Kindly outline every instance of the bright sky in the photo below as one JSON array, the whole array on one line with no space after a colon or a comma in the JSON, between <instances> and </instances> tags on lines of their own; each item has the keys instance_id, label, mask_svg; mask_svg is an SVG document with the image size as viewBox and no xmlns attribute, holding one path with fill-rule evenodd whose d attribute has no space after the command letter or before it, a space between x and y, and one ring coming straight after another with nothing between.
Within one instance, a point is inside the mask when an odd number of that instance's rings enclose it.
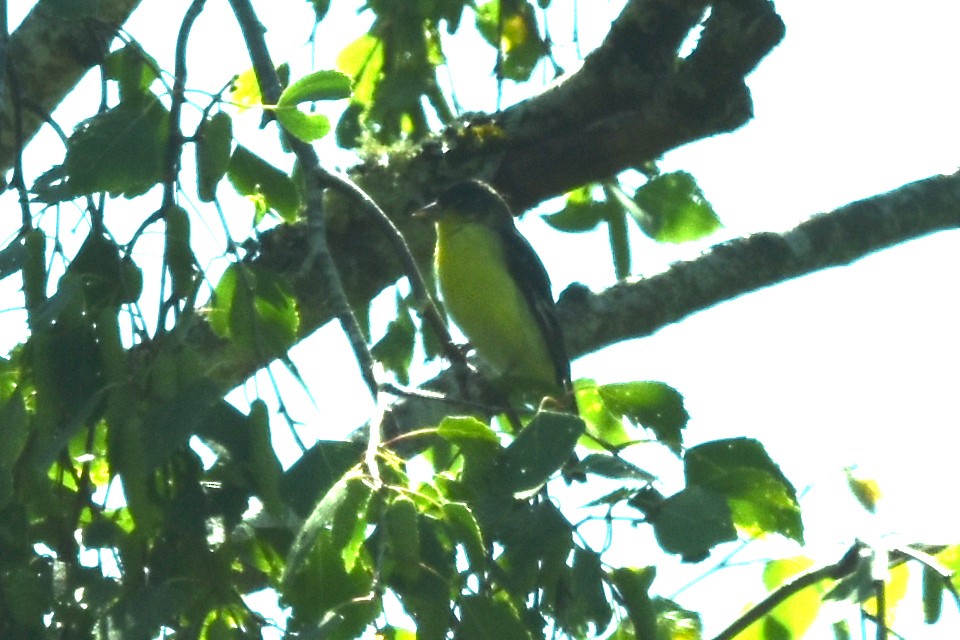
<instances>
[{"instance_id":1,"label":"bright sky","mask_svg":"<svg viewBox=\"0 0 960 640\"><path fill-rule=\"evenodd\" d=\"M688 444L743 434L760 439L798 489L809 488L803 503L810 552L823 562L836 561L853 540L897 532L910 542L960 541L960 524L953 513L954 449L950 434L960 426L960 331L960 306L954 281L960 270L960 232L951 231L887 251L851 266L820 273L718 306L649 337L575 361L574 375L602 380L660 379L683 392L693 420L687 434ZM664 157L662 168L692 171L726 225L722 235L698 246L662 247L637 237L634 266L637 276L661 271L672 261L691 258L717 240L756 231L788 229L810 215L935 174L955 171L960 147L960 85L956 80L960 4L950 0L917 0L909 4L887 0L786 0L775 3L787 26L787 37L750 78L757 118L739 132L687 146ZM294 387L284 399L296 417L306 423L305 437L336 438L365 420L371 411L350 356L335 327L326 327L292 353L322 407L317 411ZM575 279L599 289L611 282L610 258L605 236L559 237L530 215L523 228L542 256L559 290ZM210 88L249 65L243 58L224 69L221 52L241 44L224 2L209 2L192 42L191 86ZM172 34L187 2L146 2L126 27L170 69ZM276 15L262 14L277 61L289 55L296 65L310 62L300 45L310 33L307 3L290 2ZM467 53L450 57L454 78L468 69L470 81L457 84L459 101L467 108L492 110L489 75L494 61ZM687 592L691 606L719 599L708 620L714 631L731 618L752 588L747 577L735 603L716 598L725 578L721 573ZM333 67L333 54L360 31L333 21L357 19L337 1L332 16L318 35L317 68ZM849 496L841 469L852 464L879 481L885 497L876 516L868 516ZM584 51L616 14L621 2L579 2ZM572 70L571 26L572 0L555 1L559 14L550 25L562 64ZM284 459L293 459L290 441L282 425L276 439ZM701 570L676 572L675 585L662 587L667 594ZM317 353L344 366L310 369ZM324 155L347 167L348 155ZM217 46L202 43L213 28ZM242 209L237 230L250 219ZM290 19L299 10L305 19Z\"/></svg>"}]
</instances>

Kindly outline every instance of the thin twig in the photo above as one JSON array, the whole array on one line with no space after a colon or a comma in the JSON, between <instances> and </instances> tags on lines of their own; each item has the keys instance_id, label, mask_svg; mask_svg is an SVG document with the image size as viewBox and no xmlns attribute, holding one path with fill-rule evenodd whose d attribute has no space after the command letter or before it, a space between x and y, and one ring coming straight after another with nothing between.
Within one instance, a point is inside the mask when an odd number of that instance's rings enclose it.
<instances>
[{"instance_id":1,"label":"thin twig","mask_svg":"<svg viewBox=\"0 0 960 640\"><path fill-rule=\"evenodd\" d=\"M448 361L459 366L466 366L466 359L461 349L456 346L442 317L428 290L425 280L401 233L388 216L370 196L346 176L340 173L324 171L323 176L326 185L334 189L357 205L368 218L375 222L390 244L400 260L402 269L407 278L421 311L421 317L427 322L443 344L444 354Z\"/></svg>"},{"instance_id":2,"label":"thin twig","mask_svg":"<svg viewBox=\"0 0 960 640\"><path fill-rule=\"evenodd\" d=\"M886 586L885 580L881 579L874 579L873 584L875 593L876 605L876 622L877 632L876 636L877 640L889 640L888 627L886 621L887 617Z\"/></svg>"},{"instance_id":3,"label":"thin twig","mask_svg":"<svg viewBox=\"0 0 960 640\"><path fill-rule=\"evenodd\" d=\"M761 618L771 612L774 608L805 588L813 585L825 579L838 579L855 571L861 560L861 552L864 548L862 543L858 542L852 546L838 562L812 571L801 574L769 594L766 598L746 612L714 638L714 640L731 640Z\"/></svg>"},{"instance_id":4,"label":"thin twig","mask_svg":"<svg viewBox=\"0 0 960 640\"><path fill-rule=\"evenodd\" d=\"M909 546L897 547L891 550L891 555L896 556L902 555L907 559L911 559L919 563L924 567L932 571L938 575L947 591L951 593L958 610L960 612L960 595L953 581L953 573L939 562L933 555L944 550L945 546L936 546L929 549L920 549Z\"/></svg>"},{"instance_id":5,"label":"thin twig","mask_svg":"<svg viewBox=\"0 0 960 640\"><path fill-rule=\"evenodd\" d=\"M363 333L346 297L339 274L328 248L322 206L322 188L324 184L317 154L311 146L282 132L285 142L295 155L304 171L306 200L306 213L310 231L310 254L306 259L319 274L335 314L349 341L360 366L361 374L372 397L376 398L378 385L374 371L374 360L369 350ZM250 0L229 0L241 29L265 104L276 104L281 96L280 81L265 42L264 35L265 30L254 11Z\"/></svg>"},{"instance_id":6,"label":"thin twig","mask_svg":"<svg viewBox=\"0 0 960 640\"><path fill-rule=\"evenodd\" d=\"M194 0L185 12L177 38L175 52L174 82L171 93L170 122L169 135L166 152L165 163L166 176L165 177L162 210L174 205L174 198L182 148L184 140L180 125L180 118L185 98L187 71L186 50L190 32L205 4L206 0Z\"/></svg>"}]
</instances>

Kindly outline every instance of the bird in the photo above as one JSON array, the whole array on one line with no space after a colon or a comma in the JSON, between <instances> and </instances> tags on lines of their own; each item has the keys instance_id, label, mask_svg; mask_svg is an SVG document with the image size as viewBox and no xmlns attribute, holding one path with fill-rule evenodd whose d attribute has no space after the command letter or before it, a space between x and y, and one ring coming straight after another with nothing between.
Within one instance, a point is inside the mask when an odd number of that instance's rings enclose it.
<instances>
[{"instance_id":1,"label":"bird","mask_svg":"<svg viewBox=\"0 0 960 640\"><path fill-rule=\"evenodd\" d=\"M562 407L577 413L571 378L570 365L558 319L549 276L540 258L517 228L509 206L495 189L482 181L472 179L456 183L444 190L434 202L421 209L418 215L434 221L437 233L434 266L438 288L448 314L469 341L479 357L496 375L502 389L517 390L559 400Z\"/></svg>"}]
</instances>

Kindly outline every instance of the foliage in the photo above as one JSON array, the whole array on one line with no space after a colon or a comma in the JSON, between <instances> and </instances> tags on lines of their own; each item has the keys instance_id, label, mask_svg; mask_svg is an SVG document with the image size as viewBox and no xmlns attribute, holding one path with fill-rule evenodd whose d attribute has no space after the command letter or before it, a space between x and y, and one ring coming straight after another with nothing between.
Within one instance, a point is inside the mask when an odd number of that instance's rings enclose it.
<instances>
[{"instance_id":1,"label":"foliage","mask_svg":"<svg viewBox=\"0 0 960 640\"><path fill-rule=\"evenodd\" d=\"M260 638L281 627L289 637L348 639L376 630L384 638L700 638L701 617L657 591L658 561L667 556L700 563L724 543L775 536L802 544L804 532L796 489L756 439L731 438L689 446L683 438L689 416L681 392L660 381L576 382L581 417L532 408L492 419L457 414L405 439L423 441L416 460L432 470L424 479L388 444L370 449L352 442L320 441L285 470L273 449L269 411L259 399L245 413L226 401L215 368L189 339L201 320L241 355L260 361L283 357L302 335L303 304L295 285L268 265L254 263L256 232L269 224L303 225L312 194L303 163L281 163L261 148L284 149L334 135L341 148L425 142L457 114L437 75L450 36L480 35L502 80L527 82L541 63L559 73L543 23L547 1L520 0L403 2L372 0L365 5L373 25L336 56L335 67L285 79L276 104L265 99L256 73L238 72L227 90L202 94L192 132L183 117L184 93L165 86L170 76L132 40L104 58L105 106L82 121L67 139L64 157L20 191L35 207L80 205L87 225L76 248L31 215L0 254L0 279L20 274L29 334L0 364L0 638ZM684 172L660 174L650 165L643 185L631 191L619 176L569 192L564 209L545 218L552 227L572 234L607 225L615 276L630 274L629 220L655 242L685 242L710 235L721 223L693 176ZM801 638L824 599L850 600L873 616L891 615L908 577L901 564L886 580L889 603L880 609L875 571L888 557L862 552L850 571L825 575L773 608L742 637ZM214 219L194 209L190 185L209 210L220 211L228 187L254 207L246 245L228 236L229 267L208 274L195 254L197 225ZM418 304L397 294L397 314L371 352L401 383L408 384L422 326L414 316ZM928 623L937 623L944 593L956 594L960 549L949 547L911 551L922 568L922 606ZM164 202L138 219L130 242L121 244L104 211L117 198L136 200L159 185ZM660 549L622 561L588 530L599 523L608 539L648 531ZM779 589L813 561L795 558L772 560L762 575L768 589ZM235 120L247 108L279 123L278 134L240 132ZM250 604L252 594L275 593L288 616L275 622ZM137 252L147 230L162 223L162 250ZM315 21L329 20L330 1L311 0ZM557 497L575 488L584 499L579 510ZM180 169L188 150L194 158L195 178ZM683 476L677 487L661 479Z\"/></svg>"}]
</instances>

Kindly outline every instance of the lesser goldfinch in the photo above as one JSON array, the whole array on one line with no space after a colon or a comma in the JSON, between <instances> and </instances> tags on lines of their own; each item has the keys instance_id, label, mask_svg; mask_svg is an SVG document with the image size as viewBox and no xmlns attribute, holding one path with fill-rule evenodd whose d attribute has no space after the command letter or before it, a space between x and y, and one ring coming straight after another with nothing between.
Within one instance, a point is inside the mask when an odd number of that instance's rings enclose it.
<instances>
[{"instance_id":1,"label":"lesser goldfinch","mask_svg":"<svg viewBox=\"0 0 960 640\"><path fill-rule=\"evenodd\" d=\"M543 264L531 246L516 227L508 205L492 187L476 179L457 183L442 193L436 201L423 209L421 214L435 220L437 233L435 267L439 288L448 313L470 342L478 354L510 387L561 398L565 406L575 409L568 358L557 318L549 277Z\"/></svg>"}]
</instances>

